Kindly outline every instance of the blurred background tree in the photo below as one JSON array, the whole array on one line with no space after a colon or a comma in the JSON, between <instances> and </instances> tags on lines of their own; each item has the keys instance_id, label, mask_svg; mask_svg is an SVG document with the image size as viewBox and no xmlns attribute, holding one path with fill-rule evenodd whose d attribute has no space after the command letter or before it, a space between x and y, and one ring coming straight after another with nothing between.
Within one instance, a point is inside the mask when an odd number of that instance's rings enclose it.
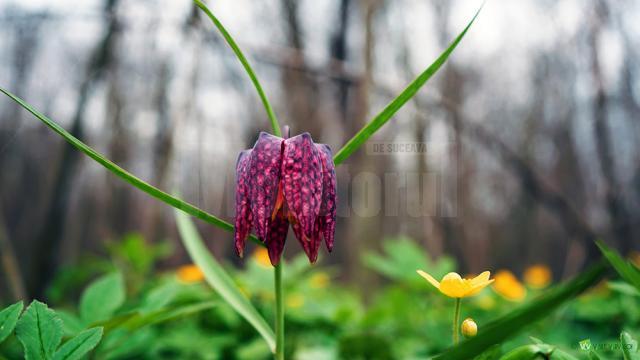
<instances>
[{"instance_id":1,"label":"blurred background tree","mask_svg":"<svg viewBox=\"0 0 640 360\"><path fill-rule=\"evenodd\" d=\"M335 254L321 260L341 266L344 281L355 280L366 289L380 280L357 261L363 249L378 249L383 238L404 235L417 239L430 256L453 255L464 273L505 266L519 273L528 264L542 262L551 265L557 277L570 276L595 257L594 238L603 237L626 253L640 248L637 227L640 220L640 91L637 17L640 5L632 1L492 1L444 69L372 141L386 143L426 143L428 152L373 155L363 147L338 171L340 206ZM178 189L187 200L228 220L233 216L234 165L237 153L253 144L259 130L269 130L268 122L246 75L217 33L189 1L143 1L26 2L0 1L0 83L41 110L125 168L165 190ZM286 0L259 2L242 0L211 3L211 7L251 58L282 122L291 125L293 133L307 131L336 150L434 59L477 9L479 2L445 1L326 0L321 2ZM164 265L182 264L188 258L178 242L171 209L128 186L74 150L8 99L0 99L0 245L3 270L0 279L1 297L41 296L60 266L77 263L88 251L102 251L104 242L134 231L153 243L168 240L177 246ZM230 233L201 224L214 254L234 260Z\"/></svg>"}]
</instances>

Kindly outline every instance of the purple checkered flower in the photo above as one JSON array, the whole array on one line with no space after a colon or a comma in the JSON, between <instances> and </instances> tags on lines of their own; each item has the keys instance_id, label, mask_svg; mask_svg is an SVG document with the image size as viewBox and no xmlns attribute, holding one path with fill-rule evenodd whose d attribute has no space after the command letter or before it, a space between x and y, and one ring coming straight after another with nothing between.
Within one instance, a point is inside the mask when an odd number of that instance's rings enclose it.
<instances>
[{"instance_id":1,"label":"purple checkered flower","mask_svg":"<svg viewBox=\"0 0 640 360\"><path fill-rule=\"evenodd\" d=\"M235 245L238 255L242 257L246 239L252 227L261 241L266 244L272 265L277 265L280 259L290 225L312 264L316 261L320 244L323 237L330 253L333 247L335 230L337 198L336 193L336 177L330 148L324 144L315 144L308 133L285 139L262 132L253 148L240 153L237 163L235 238Z\"/></svg>"}]
</instances>

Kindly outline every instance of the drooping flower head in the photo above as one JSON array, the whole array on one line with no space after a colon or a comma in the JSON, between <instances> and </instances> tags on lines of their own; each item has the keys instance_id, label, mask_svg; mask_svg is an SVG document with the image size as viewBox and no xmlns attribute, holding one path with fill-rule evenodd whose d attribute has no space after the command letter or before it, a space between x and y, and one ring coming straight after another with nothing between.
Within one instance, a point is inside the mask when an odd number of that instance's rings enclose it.
<instances>
[{"instance_id":1,"label":"drooping flower head","mask_svg":"<svg viewBox=\"0 0 640 360\"><path fill-rule=\"evenodd\" d=\"M257 236L267 247L271 263L275 266L279 261L290 225L312 264L316 261L320 244L323 237L330 252L333 247L336 218L336 176L330 148L323 144L315 144L308 133L285 139L262 132L252 150L241 151L237 163L235 238L235 245L238 255L242 257L246 239L253 226Z\"/></svg>"}]
</instances>

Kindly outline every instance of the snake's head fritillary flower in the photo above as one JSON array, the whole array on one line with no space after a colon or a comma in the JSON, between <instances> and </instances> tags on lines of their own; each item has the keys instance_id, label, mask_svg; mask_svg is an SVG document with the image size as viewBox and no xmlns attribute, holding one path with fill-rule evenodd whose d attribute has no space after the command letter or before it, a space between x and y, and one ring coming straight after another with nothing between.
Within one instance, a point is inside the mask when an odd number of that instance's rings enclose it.
<instances>
[{"instance_id":1,"label":"snake's head fritillary flower","mask_svg":"<svg viewBox=\"0 0 640 360\"><path fill-rule=\"evenodd\" d=\"M330 148L323 144L315 144L308 132L291 138L282 138L262 132L253 148L240 153L237 163L235 238L235 245L238 255L242 257L246 239L253 226L257 236L267 247L270 260L274 267L279 262L290 225L307 256L312 263L316 261L320 244L323 237L329 251L333 249L335 231L337 202L335 169Z\"/></svg>"},{"instance_id":2,"label":"snake's head fritillary flower","mask_svg":"<svg viewBox=\"0 0 640 360\"><path fill-rule=\"evenodd\" d=\"M472 296L477 294L488 285L492 283L494 280L490 279L490 272L486 271L471 279L464 279L458 274L454 272L449 273L443 277L440 283L427 273L421 270L417 270L417 273L425 279L442 293L447 296L453 298L462 298Z\"/></svg>"}]
</instances>

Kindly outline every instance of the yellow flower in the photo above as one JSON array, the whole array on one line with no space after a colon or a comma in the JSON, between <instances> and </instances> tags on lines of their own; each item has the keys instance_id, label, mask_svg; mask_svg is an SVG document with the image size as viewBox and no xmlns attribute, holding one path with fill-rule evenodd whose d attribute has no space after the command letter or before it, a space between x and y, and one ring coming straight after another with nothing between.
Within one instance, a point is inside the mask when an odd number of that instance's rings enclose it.
<instances>
[{"instance_id":1,"label":"yellow flower","mask_svg":"<svg viewBox=\"0 0 640 360\"><path fill-rule=\"evenodd\" d=\"M322 289L327 287L329 283L330 279L328 275L326 273L322 272L318 272L314 274L313 274L310 279L310 284L312 288L317 289Z\"/></svg>"},{"instance_id":2,"label":"yellow flower","mask_svg":"<svg viewBox=\"0 0 640 360\"><path fill-rule=\"evenodd\" d=\"M179 267L176 272L179 280L184 283L195 283L200 282L204 279L204 275L200 268L193 264L187 265Z\"/></svg>"},{"instance_id":3,"label":"yellow flower","mask_svg":"<svg viewBox=\"0 0 640 360\"><path fill-rule=\"evenodd\" d=\"M298 294L290 294L286 299L286 303L287 307L292 308L299 308L303 306L304 304L304 298L302 295Z\"/></svg>"},{"instance_id":4,"label":"yellow flower","mask_svg":"<svg viewBox=\"0 0 640 360\"><path fill-rule=\"evenodd\" d=\"M493 279L489 279L490 275L490 271L485 271L476 277L471 279L463 279L459 274L452 272L444 276L441 282L436 281L432 276L421 270L417 270L417 273L424 278L446 296L454 298L462 298L472 296L477 294L485 287L494 281Z\"/></svg>"},{"instance_id":5,"label":"yellow flower","mask_svg":"<svg viewBox=\"0 0 640 360\"><path fill-rule=\"evenodd\" d=\"M257 262L260 266L267 268L272 268L267 248L261 247L256 249L252 256L253 260Z\"/></svg>"},{"instance_id":6,"label":"yellow flower","mask_svg":"<svg viewBox=\"0 0 640 360\"><path fill-rule=\"evenodd\" d=\"M497 272L495 276L495 282L493 288L497 293L508 300L515 301L519 301L523 300L526 296L526 289L515 276L514 274L507 270L502 270Z\"/></svg>"},{"instance_id":7,"label":"yellow flower","mask_svg":"<svg viewBox=\"0 0 640 360\"><path fill-rule=\"evenodd\" d=\"M478 329L477 325L473 319L469 318L466 318L462 323L461 328L461 332L464 337L469 338L473 337L477 335Z\"/></svg>"},{"instance_id":8,"label":"yellow flower","mask_svg":"<svg viewBox=\"0 0 640 360\"><path fill-rule=\"evenodd\" d=\"M551 283L552 275L551 270L546 266L541 264L537 264L527 268L524 273L524 280L530 287L539 289L547 286Z\"/></svg>"}]
</instances>

